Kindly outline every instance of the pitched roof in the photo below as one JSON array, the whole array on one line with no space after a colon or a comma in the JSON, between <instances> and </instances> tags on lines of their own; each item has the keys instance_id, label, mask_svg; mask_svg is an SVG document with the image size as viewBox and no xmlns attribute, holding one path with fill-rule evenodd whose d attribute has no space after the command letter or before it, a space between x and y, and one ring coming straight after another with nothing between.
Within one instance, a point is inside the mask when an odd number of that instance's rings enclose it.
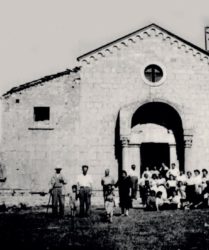
<instances>
[{"instance_id":1,"label":"pitched roof","mask_svg":"<svg viewBox=\"0 0 209 250\"><path fill-rule=\"evenodd\" d=\"M84 54L77 58L78 62L79 61L95 53L97 53L109 47L118 43L120 43L127 39L129 39L139 34L140 33L142 33L151 28L153 28L157 29L162 32L167 34L167 35L172 37L191 47L199 52L200 52L206 55L207 56L209 56L209 52L193 44L178 36L163 28L153 23L145 27L135 31L127 35L117 39L113 41L98 48Z\"/></svg>"},{"instance_id":2,"label":"pitched roof","mask_svg":"<svg viewBox=\"0 0 209 250\"><path fill-rule=\"evenodd\" d=\"M61 72L51 75L45 76L37 80L32 81L18 86L16 87L14 87L2 95L2 97L6 98L7 97L14 93L18 92L22 90L36 86L49 81L60 77L66 75L70 75L72 73L77 73L80 69L80 67L75 67L75 68L71 70L69 69L64 70L66 71Z\"/></svg>"}]
</instances>

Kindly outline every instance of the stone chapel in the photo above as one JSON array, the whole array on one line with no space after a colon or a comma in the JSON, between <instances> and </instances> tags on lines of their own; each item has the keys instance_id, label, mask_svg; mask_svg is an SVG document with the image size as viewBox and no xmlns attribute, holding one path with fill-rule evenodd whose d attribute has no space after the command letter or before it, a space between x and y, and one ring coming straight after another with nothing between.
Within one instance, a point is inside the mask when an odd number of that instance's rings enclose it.
<instances>
[{"instance_id":1,"label":"stone chapel","mask_svg":"<svg viewBox=\"0 0 209 250\"><path fill-rule=\"evenodd\" d=\"M116 181L122 169L129 170L132 163L136 165L139 178L146 167L160 166L163 162L169 167L173 162L183 171L205 168L209 170L209 52L191 43L163 28L154 23L78 57L78 64L74 69L65 71L36 80L13 88L1 96L2 108L2 132L0 156L5 168L2 172L2 177L5 170L6 180L0 181L0 189L36 193L47 191L49 181L55 167L61 167L68 181L68 189L75 183L76 176L81 173L81 167L84 163L89 166L89 172L93 177L95 191L101 190L101 179L104 174L104 169L109 168ZM209 32L205 34L209 37Z\"/></svg>"}]
</instances>

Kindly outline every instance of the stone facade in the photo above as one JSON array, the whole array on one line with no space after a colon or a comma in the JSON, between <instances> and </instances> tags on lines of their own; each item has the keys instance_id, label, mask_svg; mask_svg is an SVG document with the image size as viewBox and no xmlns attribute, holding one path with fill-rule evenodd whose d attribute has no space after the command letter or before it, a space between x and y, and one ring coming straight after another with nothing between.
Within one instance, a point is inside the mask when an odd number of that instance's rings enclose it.
<instances>
[{"instance_id":1,"label":"stone facade","mask_svg":"<svg viewBox=\"0 0 209 250\"><path fill-rule=\"evenodd\" d=\"M208 142L209 132L207 125L209 117L209 110L208 112L209 101L207 97L209 92L209 72L208 57L173 37L155 28L151 27L149 29L115 44L98 52L80 59L83 63L81 74L82 83L81 96L81 102L82 112L86 114L85 119L81 122L83 130L82 138L86 140L91 149L95 144L98 150L92 150L102 152L100 158L96 163L98 165L112 166L112 171L117 171L117 164L114 153L114 136L117 116L120 114L120 139L130 140L131 130L130 121L135 111L144 104L152 102L160 102L165 103L174 108L178 113L182 121L184 141L185 141L185 170L197 168L209 168ZM164 70L165 79L159 86L152 86L145 83L143 74L145 66L153 63L160 65ZM96 117L94 122L95 126L90 126L92 122L92 117ZM96 166L93 159L88 163ZM87 129L89 132L89 126L92 131L87 135ZM138 168L141 162L138 161ZM82 111L86 109L90 111Z\"/></svg>"},{"instance_id":2,"label":"stone facade","mask_svg":"<svg viewBox=\"0 0 209 250\"><path fill-rule=\"evenodd\" d=\"M72 71L35 85L16 91L9 92L2 97L3 108L2 115L2 155L7 171L7 181L1 186L4 188L13 189L17 188L31 190L35 192L46 191L48 187L48 183L54 167L60 164L68 180L68 190L75 181L76 175L80 173L82 164L90 165L89 173L93 175L95 190L101 190L100 182L106 168L110 168L111 173L117 180L120 169L129 169L131 164L135 163L140 177L141 161L140 146L146 142L159 143L163 142L169 145L170 162L179 163L178 151L182 151L182 170L189 170L207 168L209 171L209 76L209 55L204 51L164 30L156 25L151 25L145 28L78 58L81 68L78 72ZM146 123L133 125L133 117L139 108L153 102L160 117L163 117L162 112L167 109L165 116L175 114L182 127L182 133L179 137L182 145L178 147L176 135L172 130L157 123L153 126L149 124L149 116ZM153 64L160 66L163 72L162 79L156 83L149 82L144 75L145 66ZM50 120L43 122L35 122L33 116L33 108L37 106L45 106L50 107ZM156 103L160 103L165 109L158 109ZM169 123L169 116L166 122Z\"/></svg>"}]
</instances>

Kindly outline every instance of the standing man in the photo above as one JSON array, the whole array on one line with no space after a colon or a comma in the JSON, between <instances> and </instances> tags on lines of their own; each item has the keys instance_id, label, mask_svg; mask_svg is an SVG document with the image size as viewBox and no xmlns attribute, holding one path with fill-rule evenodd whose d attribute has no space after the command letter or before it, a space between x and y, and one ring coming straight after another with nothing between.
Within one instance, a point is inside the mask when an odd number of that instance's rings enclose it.
<instances>
[{"instance_id":1,"label":"standing man","mask_svg":"<svg viewBox=\"0 0 209 250\"><path fill-rule=\"evenodd\" d=\"M137 195L138 183L138 175L136 171L136 167L133 163L131 166L131 171L130 169L129 174L131 182L131 198L133 199L137 199Z\"/></svg>"},{"instance_id":2,"label":"standing man","mask_svg":"<svg viewBox=\"0 0 209 250\"><path fill-rule=\"evenodd\" d=\"M85 216L89 216L90 209L91 203L92 185L93 182L92 179L91 175L88 174L88 167L87 165L83 165L82 168L82 174L77 177L77 185L79 194L80 206L80 215L81 217Z\"/></svg>"},{"instance_id":3,"label":"standing man","mask_svg":"<svg viewBox=\"0 0 209 250\"><path fill-rule=\"evenodd\" d=\"M106 195L108 190L108 186L111 185L113 186L115 183L114 178L110 175L110 171L109 169L105 169L105 175L101 180L101 184L103 188L103 194L104 200L105 202Z\"/></svg>"},{"instance_id":4,"label":"standing man","mask_svg":"<svg viewBox=\"0 0 209 250\"><path fill-rule=\"evenodd\" d=\"M58 206L59 208L59 216L62 217L64 216L64 204L65 202L64 187L67 183L61 173L62 168L55 168L55 173L51 179L51 183L50 181L51 186L50 193L51 191L52 199L52 212L54 216L57 216L58 214Z\"/></svg>"}]
</instances>

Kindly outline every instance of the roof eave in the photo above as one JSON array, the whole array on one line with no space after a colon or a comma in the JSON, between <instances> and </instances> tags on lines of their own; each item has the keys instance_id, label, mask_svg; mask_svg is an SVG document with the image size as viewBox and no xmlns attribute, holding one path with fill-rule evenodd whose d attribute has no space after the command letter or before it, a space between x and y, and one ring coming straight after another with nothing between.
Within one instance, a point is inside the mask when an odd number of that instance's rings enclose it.
<instances>
[{"instance_id":1,"label":"roof eave","mask_svg":"<svg viewBox=\"0 0 209 250\"><path fill-rule=\"evenodd\" d=\"M72 69L66 69L65 71L50 75L45 76L37 80L36 80L22 84L16 87L14 87L12 88L1 96L2 100L4 98L7 98L13 94L21 91L35 86L40 85L46 82L48 82L52 80L60 77L66 75L70 75L72 73L77 73L80 69L82 67L75 67L75 68L71 70Z\"/></svg>"},{"instance_id":2,"label":"roof eave","mask_svg":"<svg viewBox=\"0 0 209 250\"><path fill-rule=\"evenodd\" d=\"M97 48L91 51L84 54L77 58L77 61L79 61L82 59L106 48L110 46L136 34L153 26L168 34L170 36L172 36L186 44L192 47L202 53L208 56L209 56L209 52L203 49L188 41L180 37L165 29L159 26L154 23L151 24L146 26L127 35L117 39L111 42Z\"/></svg>"}]
</instances>

